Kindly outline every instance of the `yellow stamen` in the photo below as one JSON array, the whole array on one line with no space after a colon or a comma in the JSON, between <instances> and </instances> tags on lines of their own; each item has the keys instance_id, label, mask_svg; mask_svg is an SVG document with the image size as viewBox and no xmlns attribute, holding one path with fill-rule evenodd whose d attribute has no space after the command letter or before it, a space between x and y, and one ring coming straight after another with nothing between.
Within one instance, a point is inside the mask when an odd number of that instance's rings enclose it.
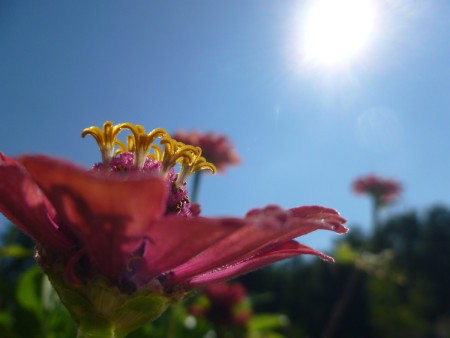
<instances>
[{"instance_id":1,"label":"yellow stamen","mask_svg":"<svg viewBox=\"0 0 450 338\"><path fill-rule=\"evenodd\" d=\"M165 149L162 160L162 172L166 172L178 163L181 167L176 183L180 185L184 184L187 178L194 173L201 170L208 169L215 173L217 168L211 163L207 162L205 158L201 156L201 148L189 145L186 145L169 137L165 137L159 142L165 145Z\"/></svg>"},{"instance_id":2,"label":"yellow stamen","mask_svg":"<svg viewBox=\"0 0 450 338\"><path fill-rule=\"evenodd\" d=\"M201 154L201 149L197 147L186 145L173 139L169 137L165 137L159 142L165 146L162 161L162 172L164 173L168 172L170 168L174 167L177 163L181 163L184 158L185 163L190 163L194 160L194 156L200 151Z\"/></svg>"},{"instance_id":3,"label":"yellow stamen","mask_svg":"<svg viewBox=\"0 0 450 338\"><path fill-rule=\"evenodd\" d=\"M96 141L100 149L102 157L102 161L105 166L110 162L113 157L114 153L114 147L116 139L119 133L122 128L121 124L114 126L111 121L106 121L103 126L103 130L96 126L92 126L83 130L81 135L83 138L88 134L92 135Z\"/></svg>"},{"instance_id":4,"label":"yellow stamen","mask_svg":"<svg viewBox=\"0 0 450 338\"><path fill-rule=\"evenodd\" d=\"M116 125L109 121L103 124L103 130L95 126L84 129L82 133L82 137L88 134L92 135L98 144L102 155L102 159L104 166L108 165L113 157L115 145L119 148L116 152L116 155L124 152L134 152L134 164L137 168L142 169L145 163L146 158L148 157L155 161L161 162L161 172L166 175L171 168L179 164L181 168L175 183L179 186L183 185L189 176L198 171L207 169L215 173L216 169L214 165L201 156L202 152L201 148L179 142L171 138L167 132L161 128L154 129L150 133L146 134L145 129L140 125L135 125L127 122ZM116 138L122 129L127 129L131 131L131 135L128 136L126 145L121 141ZM157 138L161 138L160 144L164 146L164 152L159 145L152 144Z\"/></svg>"},{"instance_id":5,"label":"yellow stamen","mask_svg":"<svg viewBox=\"0 0 450 338\"><path fill-rule=\"evenodd\" d=\"M162 148L157 145L152 145L151 148L154 152L148 155L152 160L161 162L163 158L163 151L160 149Z\"/></svg>"},{"instance_id":6,"label":"yellow stamen","mask_svg":"<svg viewBox=\"0 0 450 338\"><path fill-rule=\"evenodd\" d=\"M156 138L161 137L165 137L169 135L164 129L160 128L154 129L148 134L146 134L144 128L139 125L134 125L130 123L124 123L121 128L129 129L132 133L134 137L134 145L132 142L132 138L128 138L128 149L133 149L134 153L134 163L137 168L143 168L147 155L151 148L152 144Z\"/></svg>"},{"instance_id":7,"label":"yellow stamen","mask_svg":"<svg viewBox=\"0 0 450 338\"><path fill-rule=\"evenodd\" d=\"M207 161L204 157L200 156L199 156L191 163L181 163L181 169L177 179L177 184L180 185L184 184L188 177L194 173L203 170L211 170L214 175L216 172L216 168L212 163L208 162Z\"/></svg>"},{"instance_id":8,"label":"yellow stamen","mask_svg":"<svg viewBox=\"0 0 450 338\"><path fill-rule=\"evenodd\" d=\"M115 142L115 143L119 148L120 149L116 150L115 155L118 155L125 152L134 152L136 148L135 144L135 140L133 135L128 135L127 140L127 145L126 145L121 141L116 139Z\"/></svg>"}]
</instances>

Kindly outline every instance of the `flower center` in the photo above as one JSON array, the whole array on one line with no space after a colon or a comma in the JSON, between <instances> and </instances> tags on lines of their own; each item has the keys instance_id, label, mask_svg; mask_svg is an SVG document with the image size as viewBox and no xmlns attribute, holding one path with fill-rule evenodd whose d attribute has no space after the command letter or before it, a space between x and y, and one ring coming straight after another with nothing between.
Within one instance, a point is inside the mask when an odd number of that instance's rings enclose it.
<instances>
[{"instance_id":1,"label":"flower center","mask_svg":"<svg viewBox=\"0 0 450 338\"><path fill-rule=\"evenodd\" d=\"M192 214L186 188L186 181L189 176L196 172L207 169L215 173L216 169L214 165L201 156L202 152L201 148L179 142L174 139L162 128L153 129L148 135L142 125L135 125L127 122L116 125L108 121L103 124L103 129L93 126L83 130L82 137L92 134L100 149L102 158L102 162L94 165L93 170L115 172L127 172L140 171L151 172L164 177L169 185L169 195L166 213L175 213L188 216ZM127 138L126 144L117 138L122 129L131 131ZM159 145L154 143L159 138Z\"/></svg>"}]
</instances>

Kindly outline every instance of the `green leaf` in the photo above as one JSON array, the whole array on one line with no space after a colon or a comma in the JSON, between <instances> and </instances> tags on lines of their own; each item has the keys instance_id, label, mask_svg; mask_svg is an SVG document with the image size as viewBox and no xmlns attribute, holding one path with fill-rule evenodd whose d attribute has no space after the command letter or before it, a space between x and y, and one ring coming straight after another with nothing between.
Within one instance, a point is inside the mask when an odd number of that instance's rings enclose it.
<instances>
[{"instance_id":1,"label":"green leaf","mask_svg":"<svg viewBox=\"0 0 450 338\"><path fill-rule=\"evenodd\" d=\"M354 264L354 263L358 256L358 252L351 247L348 243L344 242L341 242L337 247L334 255L337 262L341 264Z\"/></svg>"},{"instance_id":2,"label":"green leaf","mask_svg":"<svg viewBox=\"0 0 450 338\"><path fill-rule=\"evenodd\" d=\"M0 248L0 257L19 258L32 257L32 252L33 251L28 248L18 245L9 245L1 247Z\"/></svg>"},{"instance_id":3,"label":"green leaf","mask_svg":"<svg viewBox=\"0 0 450 338\"><path fill-rule=\"evenodd\" d=\"M41 272L38 267L33 267L24 273L18 284L16 297L18 302L22 307L35 313L36 315L41 316L43 315L43 311L40 294L42 279L43 276Z\"/></svg>"},{"instance_id":4,"label":"green leaf","mask_svg":"<svg viewBox=\"0 0 450 338\"><path fill-rule=\"evenodd\" d=\"M284 327L288 325L289 319L285 315L277 314L258 314L253 317L249 323L249 327L251 331L261 331Z\"/></svg>"},{"instance_id":5,"label":"green leaf","mask_svg":"<svg viewBox=\"0 0 450 338\"><path fill-rule=\"evenodd\" d=\"M12 325L13 319L11 313L10 313L6 311L0 311L0 326L6 327L10 328Z\"/></svg>"}]
</instances>

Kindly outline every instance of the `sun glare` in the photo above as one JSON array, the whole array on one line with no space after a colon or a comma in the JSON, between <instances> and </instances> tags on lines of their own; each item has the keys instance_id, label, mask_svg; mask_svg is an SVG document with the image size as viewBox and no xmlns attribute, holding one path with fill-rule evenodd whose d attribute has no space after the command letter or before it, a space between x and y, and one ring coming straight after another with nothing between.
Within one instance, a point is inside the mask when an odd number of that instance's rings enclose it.
<instances>
[{"instance_id":1,"label":"sun glare","mask_svg":"<svg viewBox=\"0 0 450 338\"><path fill-rule=\"evenodd\" d=\"M305 37L304 54L306 61L319 62L325 64L333 64L350 61L356 57L366 45L373 31L375 20L375 8L371 0L320 0L314 2L307 15L304 30Z\"/></svg>"}]
</instances>

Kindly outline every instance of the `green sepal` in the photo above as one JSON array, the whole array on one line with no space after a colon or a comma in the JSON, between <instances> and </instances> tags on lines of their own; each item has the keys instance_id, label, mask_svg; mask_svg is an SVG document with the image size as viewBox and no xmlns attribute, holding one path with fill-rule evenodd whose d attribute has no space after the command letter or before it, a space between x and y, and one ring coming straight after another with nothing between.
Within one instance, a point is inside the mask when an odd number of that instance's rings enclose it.
<instances>
[{"instance_id":1,"label":"green sepal","mask_svg":"<svg viewBox=\"0 0 450 338\"><path fill-rule=\"evenodd\" d=\"M80 286L73 286L66 283L61 275L52 271L46 271L51 282L58 294L62 302L66 307L77 324L79 331L79 337L92 338L122 338L131 332L141 327L146 323L154 320L160 316L175 299L171 297L164 296L152 290L143 288L129 294L121 292L116 286L111 285L106 281L102 279L96 279Z\"/></svg>"}]
</instances>

